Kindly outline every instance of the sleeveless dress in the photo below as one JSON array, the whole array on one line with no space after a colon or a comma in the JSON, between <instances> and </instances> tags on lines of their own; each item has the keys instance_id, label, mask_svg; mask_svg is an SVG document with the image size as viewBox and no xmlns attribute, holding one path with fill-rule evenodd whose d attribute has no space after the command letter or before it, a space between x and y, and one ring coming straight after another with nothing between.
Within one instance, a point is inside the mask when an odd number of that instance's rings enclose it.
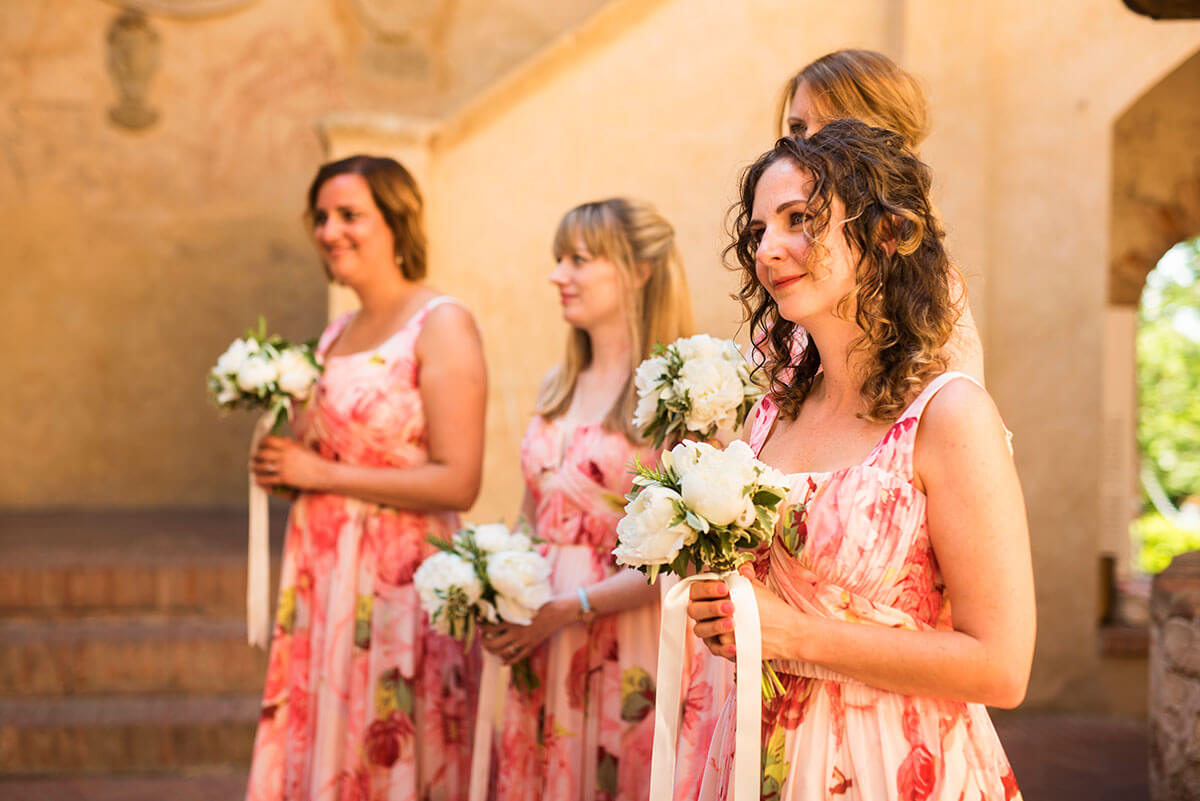
<instances>
[{"instance_id":1,"label":"sleeveless dress","mask_svg":"<svg viewBox=\"0 0 1200 801\"><path fill-rule=\"evenodd\" d=\"M884 691L812 663L772 660L787 692L763 703L763 799L797 801L836 799L875 801L1009 801L1021 798L1015 779L984 705ZM775 537L756 565L765 584L792 605L810 614L840 620L914 630L951 630L951 612L927 530L925 496L913 486L913 449L922 412L935 393L955 378L974 380L960 373L946 373L932 381L896 421L862 463L830 473L799 473L788 476L790 494ZM702 799L725 799L733 764L733 696L729 697L699 794ZM773 405L756 413L749 442L757 454L767 437L779 411Z\"/></svg>"},{"instance_id":2,"label":"sleeveless dress","mask_svg":"<svg viewBox=\"0 0 1200 801\"><path fill-rule=\"evenodd\" d=\"M430 629L411 582L414 570L433 549L426 536L448 537L458 525L455 513L415 513L337 494L302 492L291 507L269 663L246 801L329 799L333 801L455 801L466 798L478 673L478 651L466 655L461 644ZM442 295L430 301L381 346L369 351L329 357L325 354L354 314L334 320L320 338L316 354L325 367L311 401L293 420L297 438L327 458L359 465L409 467L428 461L426 422L419 393L414 344L429 313L439 305L458 302Z\"/></svg>"},{"instance_id":3,"label":"sleeveless dress","mask_svg":"<svg viewBox=\"0 0 1200 801\"><path fill-rule=\"evenodd\" d=\"M569 625L536 648L528 658L541 685L530 692L511 683L506 689L496 761L496 800L503 801L647 801L649 793L660 605L657 600L641 607ZM522 472L535 504L534 531L545 543L539 547L550 562L553 594L568 594L609 577L619 569L611 553L616 544L616 524L623 514L624 496L632 487L631 467L635 456L650 465L657 457L657 450L631 444L622 434L605 430L598 424L571 427L536 415L528 428L521 447ZM697 650L698 659L688 660L685 688L683 741L696 743L679 773L699 778L726 689L721 683L727 667ZM696 781L676 799L695 797Z\"/></svg>"}]
</instances>

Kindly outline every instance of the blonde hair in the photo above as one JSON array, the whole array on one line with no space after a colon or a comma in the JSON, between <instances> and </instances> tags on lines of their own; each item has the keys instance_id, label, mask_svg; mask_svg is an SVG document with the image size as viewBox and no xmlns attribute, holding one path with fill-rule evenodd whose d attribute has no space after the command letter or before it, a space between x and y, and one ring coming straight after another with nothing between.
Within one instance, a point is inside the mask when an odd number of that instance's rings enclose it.
<instances>
[{"instance_id":1,"label":"blonde hair","mask_svg":"<svg viewBox=\"0 0 1200 801\"><path fill-rule=\"evenodd\" d=\"M837 119L850 118L900 134L910 148L916 148L929 134L928 106L923 90L915 77L900 67L887 56L871 50L846 49L833 52L819 58L804 67L788 81L781 96L778 114L784 136L788 134L788 112L792 98L801 84L808 88L822 125Z\"/></svg>"},{"instance_id":2,"label":"blonde hair","mask_svg":"<svg viewBox=\"0 0 1200 801\"><path fill-rule=\"evenodd\" d=\"M621 433L634 442L642 439L631 423L636 402L633 372L657 343L668 344L678 338L693 334L693 317L686 279L672 225L648 203L625 198L612 198L579 205L565 214L559 224L553 242L554 259L576 251L581 242L591 256L610 260L616 267L625 296L631 345L630 371L624 387L603 421L604 428ZM562 415L569 409L580 373L590 365L593 356L589 334L582 329L572 328L567 340L565 361L546 380L537 403L537 413L548 420Z\"/></svg>"}]
</instances>

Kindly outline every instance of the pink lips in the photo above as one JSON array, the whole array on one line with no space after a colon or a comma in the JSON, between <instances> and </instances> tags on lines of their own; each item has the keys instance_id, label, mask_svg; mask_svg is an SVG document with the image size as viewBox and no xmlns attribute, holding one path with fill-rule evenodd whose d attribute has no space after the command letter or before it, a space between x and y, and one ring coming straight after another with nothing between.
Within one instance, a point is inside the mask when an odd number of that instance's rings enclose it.
<instances>
[{"instance_id":1,"label":"pink lips","mask_svg":"<svg viewBox=\"0 0 1200 801\"><path fill-rule=\"evenodd\" d=\"M804 273L799 275L789 276L777 281L773 281L773 288L777 291L799 280L804 277Z\"/></svg>"}]
</instances>

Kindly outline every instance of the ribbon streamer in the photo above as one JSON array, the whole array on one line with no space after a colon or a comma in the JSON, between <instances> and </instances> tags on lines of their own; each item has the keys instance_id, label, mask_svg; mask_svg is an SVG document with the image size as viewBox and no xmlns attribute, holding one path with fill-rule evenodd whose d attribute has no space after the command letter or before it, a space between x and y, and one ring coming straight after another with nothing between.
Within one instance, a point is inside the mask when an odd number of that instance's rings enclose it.
<instances>
[{"instance_id":1,"label":"ribbon streamer","mask_svg":"<svg viewBox=\"0 0 1200 801\"><path fill-rule=\"evenodd\" d=\"M757 603L751 582L735 571L722 574L707 573L686 577L668 592L663 602L656 685L655 721L650 793L650 799L671 799L674 795L676 753L680 728L683 657L687 624L686 613L690 584L699 581L719 580L725 582L735 609L733 619L736 644L736 708L734 766L730 801L756 801L760 798L762 677L761 632Z\"/></svg>"},{"instance_id":2,"label":"ribbon streamer","mask_svg":"<svg viewBox=\"0 0 1200 801\"><path fill-rule=\"evenodd\" d=\"M267 492L256 483L252 469L249 474L249 523L247 585L247 637L250 645L262 648L267 646L270 633L269 598L269 521ZM261 440L271 431L277 414L273 410L261 416L253 430L250 450L251 458L256 453Z\"/></svg>"},{"instance_id":3,"label":"ribbon streamer","mask_svg":"<svg viewBox=\"0 0 1200 801\"><path fill-rule=\"evenodd\" d=\"M483 662L474 735L468 801L485 801L489 787L491 754L493 741L493 726L496 713L496 697L499 687L499 680L501 665L498 656L484 649L482 657Z\"/></svg>"}]
</instances>

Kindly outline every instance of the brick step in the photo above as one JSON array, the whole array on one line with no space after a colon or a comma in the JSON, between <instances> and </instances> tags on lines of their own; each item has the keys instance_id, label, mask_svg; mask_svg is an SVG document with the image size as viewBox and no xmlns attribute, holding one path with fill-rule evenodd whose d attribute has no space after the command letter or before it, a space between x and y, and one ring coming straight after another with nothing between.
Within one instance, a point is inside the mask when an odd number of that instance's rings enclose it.
<instances>
[{"instance_id":1,"label":"brick step","mask_svg":"<svg viewBox=\"0 0 1200 801\"><path fill-rule=\"evenodd\" d=\"M244 769L248 768L259 707L258 695L164 696L51 699L24 698L0 700L0 776L59 775L65 773L100 772L107 774Z\"/></svg>"},{"instance_id":2,"label":"brick step","mask_svg":"<svg viewBox=\"0 0 1200 801\"><path fill-rule=\"evenodd\" d=\"M119 777L84 775L10 779L0 778L0 799L11 801L243 801L248 777L245 772L223 772L219 775L140 775Z\"/></svg>"},{"instance_id":3,"label":"brick step","mask_svg":"<svg viewBox=\"0 0 1200 801\"><path fill-rule=\"evenodd\" d=\"M25 568L0 568L0 617L55 617L134 613L201 614L230 617L245 613L246 569L243 560L198 564L97 564L78 566L41 566Z\"/></svg>"},{"instance_id":4,"label":"brick step","mask_svg":"<svg viewBox=\"0 0 1200 801\"><path fill-rule=\"evenodd\" d=\"M0 620L0 696L34 696L191 693L253 693L260 689L266 673L266 653L246 644L244 619L168 618L135 617L131 618L93 618L59 621L29 620Z\"/></svg>"}]
</instances>

